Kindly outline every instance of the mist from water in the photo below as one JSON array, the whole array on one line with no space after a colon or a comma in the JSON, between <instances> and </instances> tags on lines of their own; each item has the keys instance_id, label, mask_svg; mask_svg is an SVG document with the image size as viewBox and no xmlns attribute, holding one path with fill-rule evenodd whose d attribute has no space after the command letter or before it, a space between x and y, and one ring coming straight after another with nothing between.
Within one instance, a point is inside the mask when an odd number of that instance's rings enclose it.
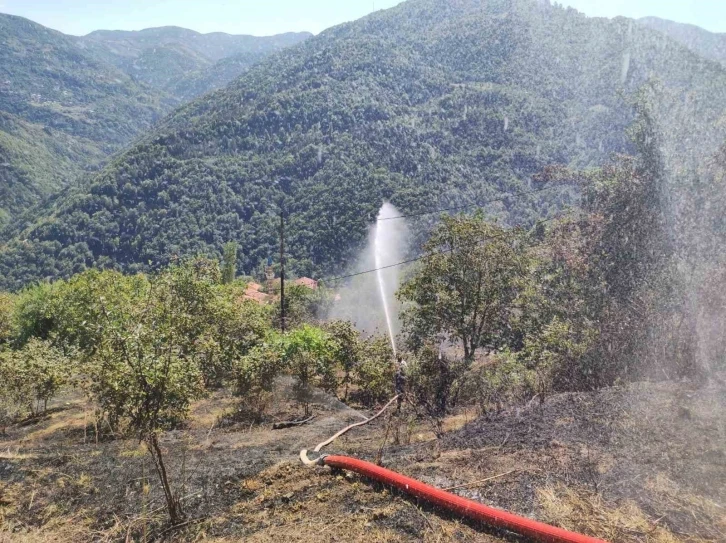
<instances>
[{"instance_id":1,"label":"mist from water","mask_svg":"<svg viewBox=\"0 0 726 543\"><path fill-rule=\"evenodd\" d=\"M384 333L389 336L394 353L396 352L396 336L400 333L401 327L399 318L400 306L395 294L400 286L402 277L402 267L392 265L406 260L410 245L410 234L405 219L390 219L402 215L392 204L385 202L380 209L375 224L371 225L366 245L347 273L352 274L372 270L377 271L360 275L352 278L338 289L339 298L333 305L328 316L331 319L351 320L359 331L370 334L375 333Z\"/></svg>"},{"instance_id":2,"label":"mist from water","mask_svg":"<svg viewBox=\"0 0 726 543\"><path fill-rule=\"evenodd\" d=\"M662 186L661 207L665 221L667 234L674 248L673 270L676 278L675 292L665 292L661 294L679 304L678 321L668 323L653 331L656 347L651 349L650 357L655 365L668 368L660 371L668 377L677 377L678 368L668 367L661 345L671 342L671 347L687 358L692 358L702 377L709 378L726 366L726 338L723 333L726 323L726 259L723 249L726 238L721 219L726 209L726 154L722 150L719 158L715 158L726 137L726 125L704 126L694 123L696 102L688 101L661 91L653 111L658 127L677 126L671 131L660 131L660 150L663 162L665 180Z\"/></svg>"},{"instance_id":3,"label":"mist from water","mask_svg":"<svg viewBox=\"0 0 726 543\"><path fill-rule=\"evenodd\" d=\"M393 219L399 215L394 207L385 202L379 212L375 228L373 249L377 280L379 288L381 303L384 313L388 332L394 356L396 352L395 336L393 330L391 311L389 307L390 288L387 287L386 277L387 267L402 260L394 260L403 256L396 253L396 227L392 224L394 220L403 220L401 219Z\"/></svg>"}]
</instances>

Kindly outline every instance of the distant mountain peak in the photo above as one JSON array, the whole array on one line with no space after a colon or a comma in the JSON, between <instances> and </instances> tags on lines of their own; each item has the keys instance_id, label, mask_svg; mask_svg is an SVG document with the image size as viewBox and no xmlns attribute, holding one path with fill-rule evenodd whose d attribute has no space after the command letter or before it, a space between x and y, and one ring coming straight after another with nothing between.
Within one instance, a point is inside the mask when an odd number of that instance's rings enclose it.
<instances>
[{"instance_id":1,"label":"distant mountain peak","mask_svg":"<svg viewBox=\"0 0 726 543\"><path fill-rule=\"evenodd\" d=\"M694 25L676 22L656 17L646 17L638 20L639 24L663 33L687 47L700 56L720 63L726 67L726 33L714 33Z\"/></svg>"}]
</instances>

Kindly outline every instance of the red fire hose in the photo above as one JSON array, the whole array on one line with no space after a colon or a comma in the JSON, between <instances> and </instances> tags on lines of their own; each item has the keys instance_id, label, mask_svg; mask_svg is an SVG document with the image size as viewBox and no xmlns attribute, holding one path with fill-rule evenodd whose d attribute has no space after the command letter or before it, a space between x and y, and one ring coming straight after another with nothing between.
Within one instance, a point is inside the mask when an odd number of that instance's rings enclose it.
<instances>
[{"instance_id":1,"label":"red fire hose","mask_svg":"<svg viewBox=\"0 0 726 543\"><path fill-rule=\"evenodd\" d=\"M442 508L468 518L517 533L539 541L550 543L608 543L603 540L568 531L469 500L365 461L345 456L323 455L316 459L308 459L308 451L304 448L300 453L300 459L306 465L326 465L355 472L392 487ZM398 397L397 395L375 415L361 422L348 426L317 446L313 451L318 452L324 447L351 429L368 423L380 416Z\"/></svg>"},{"instance_id":2,"label":"red fire hose","mask_svg":"<svg viewBox=\"0 0 726 543\"><path fill-rule=\"evenodd\" d=\"M468 518L501 528L541 541L553 543L606 543L602 540L572 532L519 516L505 511L499 510L436 488L368 462L344 456L324 456L318 461L325 465L355 472L395 488L447 510Z\"/></svg>"}]
</instances>

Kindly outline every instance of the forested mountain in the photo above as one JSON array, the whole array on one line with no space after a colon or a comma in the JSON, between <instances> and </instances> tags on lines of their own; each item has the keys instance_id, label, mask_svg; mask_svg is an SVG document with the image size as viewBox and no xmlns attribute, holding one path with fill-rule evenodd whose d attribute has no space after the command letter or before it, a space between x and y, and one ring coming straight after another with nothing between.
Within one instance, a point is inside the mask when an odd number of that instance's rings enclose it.
<instances>
[{"instance_id":1,"label":"forested mountain","mask_svg":"<svg viewBox=\"0 0 726 543\"><path fill-rule=\"evenodd\" d=\"M646 17L638 20L639 23L643 25L666 34L703 57L709 59L719 62L726 66L726 33L713 33L694 25L679 23L654 17Z\"/></svg>"},{"instance_id":2,"label":"forested mountain","mask_svg":"<svg viewBox=\"0 0 726 543\"><path fill-rule=\"evenodd\" d=\"M171 109L173 101L137 83L127 75L113 67L84 54L79 50L73 38L19 17L0 14L0 196L0 225L12 216L63 185L85 168L97 164L100 158L109 154L143 131L148 130L161 115Z\"/></svg>"},{"instance_id":3,"label":"forested mountain","mask_svg":"<svg viewBox=\"0 0 726 543\"><path fill-rule=\"evenodd\" d=\"M708 152L725 139L726 71L662 34L625 19L590 19L576 11L534 0L409 0L392 9L326 31L261 63L223 90L205 96L178 110L153 133L110 164L86 190L59 200L30 226L17 225L17 236L0 254L0 287L17 288L32 279L63 276L93 265L134 270L162 265L177 255L218 254L225 241L240 242L238 269L251 274L277 251L278 205L283 204L288 212L288 245L296 271L317 277L345 267L385 198L407 213L476 203L530 186L532 176L553 162L580 168L601 164L614 152L629 151L626 129L634 116L629 98L646 83L658 102L656 120L674 153ZM568 201L568 192L539 193L536 202L513 198L489 205L488 211L513 224L545 215Z\"/></svg>"},{"instance_id":4,"label":"forested mountain","mask_svg":"<svg viewBox=\"0 0 726 543\"><path fill-rule=\"evenodd\" d=\"M288 34L266 38L220 34L203 35L182 29L154 29L135 33L102 31L82 38L67 36L20 17L0 14L0 227L50 194L66 186L84 171L96 169L103 159L152 127L155 122L174 107L196 95L226 84L265 56L305 38L306 34ZM232 62L217 66L216 61L230 55Z\"/></svg>"},{"instance_id":5,"label":"forested mountain","mask_svg":"<svg viewBox=\"0 0 726 543\"><path fill-rule=\"evenodd\" d=\"M301 42L310 37L310 33L289 33L266 37L217 33L202 34L191 30L177 27L163 27L134 31L117 31L99 30L77 39L79 46L120 69L136 80L168 93L183 102L204 93L221 87L240 75L251 66L271 54L284 48Z\"/></svg>"}]
</instances>

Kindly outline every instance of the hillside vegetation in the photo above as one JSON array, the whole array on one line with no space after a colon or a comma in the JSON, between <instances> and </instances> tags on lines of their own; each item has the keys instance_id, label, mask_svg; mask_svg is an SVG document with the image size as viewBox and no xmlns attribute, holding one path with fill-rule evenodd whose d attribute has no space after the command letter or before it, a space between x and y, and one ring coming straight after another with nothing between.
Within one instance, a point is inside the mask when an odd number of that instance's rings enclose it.
<instances>
[{"instance_id":1,"label":"hillside vegetation","mask_svg":"<svg viewBox=\"0 0 726 543\"><path fill-rule=\"evenodd\" d=\"M83 38L67 36L20 17L0 14L0 195L0 228L48 196L68 186L85 172L99 168L104 159L140 135L149 131L156 122L173 108L195 96L226 84L265 56L305 38L305 33L266 38L222 35L203 36L180 28L172 37L154 29L138 33L143 39L134 40L123 33L99 32ZM227 55L237 59L218 68L215 62Z\"/></svg>"},{"instance_id":2,"label":"hillside vegetation","mask_svg":"<svg viewBox=\"0 0 726 543\"><path fill-rule=\"evenodd\" d=\"M177 27L162 27L135 31L96 31L77 39L78 45L120 69L134 79L169 94L180 101L186 101L206 92L222 87L243 73L253 65L273 53L301 42L310 37L309 33L288 33L266 37L217 33L202 34L191 30Z\"/></svg>"},{"instance_id":3,"label":"hillside vegetation","mask_svg":"<svg viewBox=\"0 0 726 543\"><path fill-rule=\"evenodd\" d=\"M726 34L722 33L713 33L697 26L675 22L654 17L646 17L638 20L640 24L661 32L681 43L696 53L705 58L719 62L723 65L726 65Z\"/></svg>"},{"instance_id":4,"label":"hillside vegetation","mask_svg":"<svg viewBox=\"0 0 726 543\"><path fill-rule=\"evenodd\" d=\"M725 139L726 71L669 38L626 19L590 19L575 11L527 0L463 1L411 0L399 6L329 30L256 66L226 89L205 96L176 111L157 130L115 160L82 192L60 200L33 216L33 226L15 225L17 240L8 244L0 257L3 287L16 288L38 277L62 277L91 265L137 270L164 264L176 255L219 255L223 244L231 239L240 243L238 268L251 274L276 253L278 208L283 198L288 209L291 263L300 274L318 276L346 267L385 198L407 213L484 202L496 196L528 189L533 175L554 162L582 168L604 164L613 153L631 151L625 129L633 120L634 93L647 83L658 105L656 120L674 155L710 155ZM486 211L512 224L547 216L571 201L570 190L555 190L534 198L511 198L487 207Z\"/></svg>"}]
</instances>

